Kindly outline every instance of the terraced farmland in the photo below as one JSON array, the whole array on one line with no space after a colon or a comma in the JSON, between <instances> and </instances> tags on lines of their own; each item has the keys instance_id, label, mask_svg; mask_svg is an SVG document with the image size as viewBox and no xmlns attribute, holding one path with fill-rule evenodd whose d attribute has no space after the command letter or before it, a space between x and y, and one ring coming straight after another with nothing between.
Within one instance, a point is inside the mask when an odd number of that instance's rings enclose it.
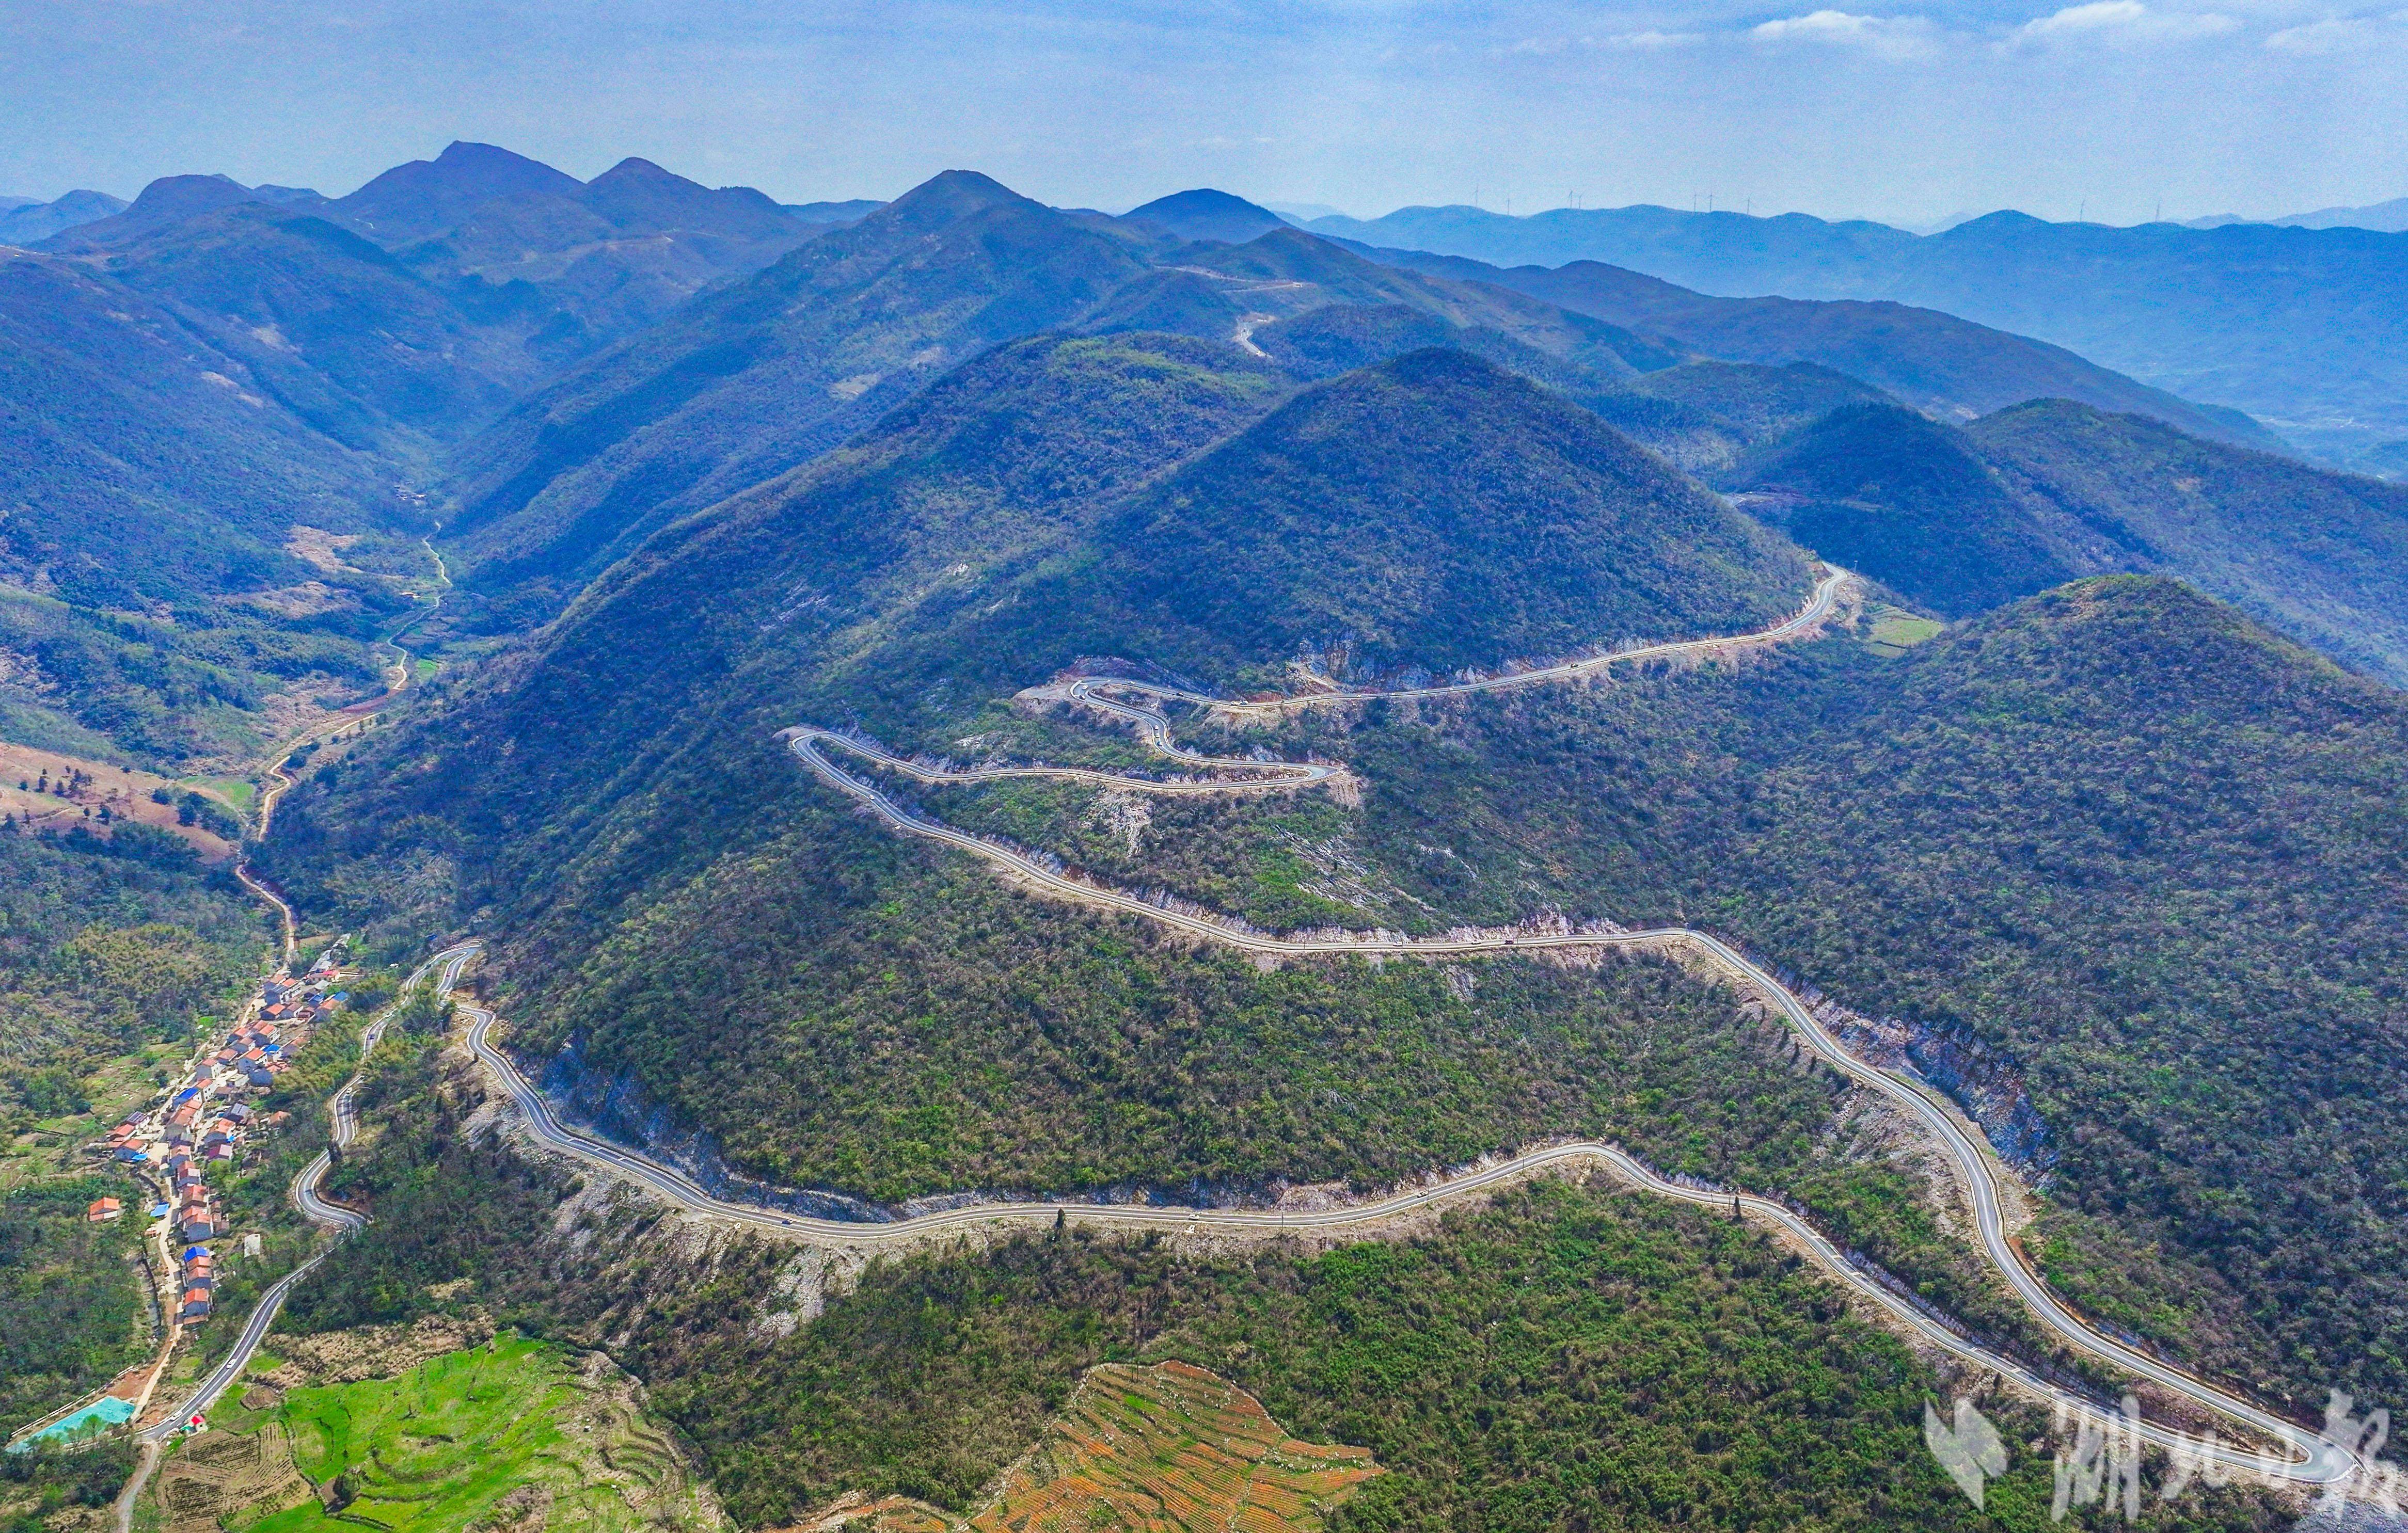
<instances>
[{"instance_id":1,"label":"terraced farmland","mask_svg":"<svg viewBox=\"0 0 2408 1533\"><path fill-rule=\"evenodd\" d=\"M506 1335L487 1344L437 1355L394 1378L294 1389L279 1403L260 1412L226 1411L228 1429L191 1440L168 1463L161 1485L170 1533L248 1528L254 1533L333 1533L343 1522L405 1533L451 1533L472 1525L494 1530L720 1528L725 1522L708 1492L696 1485L674 1444L643 1416L628 1381L597 1354L584 1358L544 1343Z\"/></svg>"},{"instance_id":2,"label":"terraced farmland","mask_svg":"<svg viewBox=\"0 0 2408 1533\"><path fill-rule=\"evenodd\" d=\"M1114 1529L1134 1533L1300 1533L1324 1526L1325 1514L1348 1499L1363 1483L1383 1472L1368 1449L1307 1443L1289 1437L1253 1397L1208 1370L1174 1360L1151 1367L1108 1364L1090 1370L1039 1443L1005 1471L991 1499L966 1522L901 1498L828 1510L810 1529L859 1533L1047 1533Z\"/></svg>"}]
</instances>

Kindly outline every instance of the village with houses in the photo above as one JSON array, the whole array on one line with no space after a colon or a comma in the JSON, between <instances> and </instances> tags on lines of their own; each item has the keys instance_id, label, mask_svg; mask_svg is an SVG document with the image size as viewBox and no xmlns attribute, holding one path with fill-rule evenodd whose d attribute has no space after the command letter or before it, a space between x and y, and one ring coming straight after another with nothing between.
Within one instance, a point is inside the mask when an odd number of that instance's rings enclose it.
<instances>
[{"instance_id":1,"label":"village with houses","mask_svg":"<svg viewBox=\"0 0 2408 1533\"><path fill-rule=\"evenodd\" d=\"M151 1356L120 1375L99 1395L23 1430L10 1445L12 1453L40 1440L77 1440L175 1408L167 1378L180 1342L214 1312L231 1223L211 1180L222 1182L241 1168L251 1147L290 1128L291 1112L264 1110L264 1100L320 1024L345 1003L336 942L297 977L284 967L265 978L227 1033L197 1051L183 1076L86 1148L88 1153L130 1174L143 1193L138 1198L99 1197L85 1211L87 1221L103 1224L138 1214L149 1222L144 1250L160 1343ZM262 1237L254 1232L241 1237L244 1256L262 1255Z\"/></svg>"}]
</instances>

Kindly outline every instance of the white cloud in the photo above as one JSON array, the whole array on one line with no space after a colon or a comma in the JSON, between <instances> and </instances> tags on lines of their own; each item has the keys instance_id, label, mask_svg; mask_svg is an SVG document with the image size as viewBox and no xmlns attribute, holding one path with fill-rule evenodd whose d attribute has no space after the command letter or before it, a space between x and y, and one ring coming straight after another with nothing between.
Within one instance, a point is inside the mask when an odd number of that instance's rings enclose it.
<instances>
[{"instance_id":1,"label":"white cloud","mask_svg":"<svg viewBox=\"0 0 2408 1533\"><path fill-rule=\"evenodd\" d=\"M1654 50L1685 47L1706 40L1706 35L1693 32L1670 33L1656 30L1617 35L1605 39L1607 46L1636 50Z\"/></svg>"},{"instance_id":2,"label":"white cloud","mask_svg":"<svg viewBox=\"0 0 2408 1533\"><path fill-rule=\"evenodd\" d=\"M2272 50L2303 56L2329 56L2408 41L2408 11L2388 17L2331 17L2273 32L2265 38L2265 46Z\"/></svg>"},{"instance_id":3,"label":"white cloud","mask_svg":"<svg viewBox=\"0 0 2408 1533\"><path fill-rule=\"evenodd\" d=\"M1769 21L1755 26L1748 35L1760 42L1770 44L1813 44L1858 48L1884 58L1899 59L1926 56L1935 50L1935 30L1927 20L1917 17L1885 18L1825 8L1803 15Z\"/></svg>"},{"instance_id":4,"label":"white cloud","mask_svg":"<svg viewBox=\"0 0 2408 1533\"><path fill-rule=\"evenodd\" d=\"M2032 43L2099 42L2129 45L2179 41L2221 36L2236 30L2239 24L2232 17L2208 12L2158 12L2138 0L2088 0L2028 22L2014 35L2016 40Z\"/></svg>"},{"instance_id":5,"label":"white cloud","mask_svg":"<svg viewBox=\"0 0 2408 1533\"><path fill-rule=\"evenodd\" d=\"M2111 28L2141 24L2148 16L2147 7L2138 0L2092 0L2088 3L2066 7L2049 16L2030 21L2022 29L2028 36L2049 36L2095 32Z\"/></svg>"}]
</instances>

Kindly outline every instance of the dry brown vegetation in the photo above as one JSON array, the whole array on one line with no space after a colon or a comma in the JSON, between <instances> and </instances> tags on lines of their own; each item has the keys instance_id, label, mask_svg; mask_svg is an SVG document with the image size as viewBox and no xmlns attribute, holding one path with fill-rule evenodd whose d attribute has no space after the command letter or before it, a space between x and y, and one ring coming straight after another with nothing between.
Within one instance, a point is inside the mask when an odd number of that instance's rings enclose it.
<instances>
[{"instance_id":1,"label":"dry brown vegetation","mask_svg":"<svg viewBox=\"0 0 2408 1533\"><path fill-rule=\"evenodd\" d=\"M1149 1367L1107 1363L1089 1371L1038 1445L1005 1471L988 1502L965 1521L906 1497L834 1504L797 1533L1044 1533L1048 1530L1128 1529L1133 1533L1283 1533L1323 1528L1325 1516L1382 1471L1367 1448L1311 1444L1289 1437L1254 1397L1207 1369L1173 1359Z\"/></svg>"},{"instance_id":2,"label":"dry brown vegetation","mask_svg":"<svg viewBox=\"0 0 2408 1533\"><path fill-rule=\"evenodd\" d=\"M165 787L179 797L186 787L166 777L48 750L0 740L0 811L37 829L63 829L77 824L107 836L109 826L98 821L98 810L105 807L113 820L129 819L166 831L189 842L205 860L217 861L233 855L235 845L201 825L180 824L176 805L153 802L151 793ZM65 795L36 790L46 778L52 784L81 781Z\"/></svg>"}]
</instances>

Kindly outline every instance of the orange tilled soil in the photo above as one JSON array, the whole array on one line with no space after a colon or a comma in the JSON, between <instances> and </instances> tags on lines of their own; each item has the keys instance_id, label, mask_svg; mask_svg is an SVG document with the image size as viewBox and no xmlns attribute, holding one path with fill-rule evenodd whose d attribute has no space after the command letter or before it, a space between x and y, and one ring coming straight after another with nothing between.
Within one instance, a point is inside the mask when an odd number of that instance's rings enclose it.
<instances>
[{"instance_id":1,"label":"orange tilled soil","mask_svg":"<svg viewBox=\"0 0 2408 1533\"><path fill-rule=\"evenodd\" d=\"M1253 1397L1206 1369L1174 1360L1151 1367L1103 1364L1088 1372L1044 1440L1006 1470L990 1500L966 1521L902 1497L830 1507L798 1533L1065 1533L1118 1528L1139 1533L1305 1533L1324 1527L1325 1515L1382 1470L1368 1449L1307 1443L1289 1437Z\"/></svg>"}]
</instances>

